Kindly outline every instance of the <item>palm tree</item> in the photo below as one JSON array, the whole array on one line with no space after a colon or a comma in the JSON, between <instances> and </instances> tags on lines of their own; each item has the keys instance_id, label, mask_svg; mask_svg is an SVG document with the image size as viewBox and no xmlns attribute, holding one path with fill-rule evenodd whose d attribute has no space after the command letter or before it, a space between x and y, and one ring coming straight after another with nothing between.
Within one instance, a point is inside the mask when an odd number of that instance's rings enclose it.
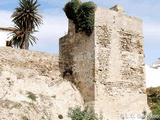
<instances>
[{"instance_id":1,"label":"palm tree","mask_svg":"<svg viewBox=\"0 0 160 120\"><path fill-rule=\"evenodd\" d=\"M39 27L40 24L42 24L42 15L41 17L38 13L38 7L40 6L37 2L37 0L19 0L19 5L15 10L15 11L11 17L13 18L12 21L14 22L16 31L20 31L20 34L17 35L14 30L13 32L12 30L12 34L13 36L12 41L13 45L22 49L29 49L29 44L30 42L32 46L33 45L32 41L36 42L36 38L32 35L36 30L36 27Z\"/></svg>"}]
</instances>

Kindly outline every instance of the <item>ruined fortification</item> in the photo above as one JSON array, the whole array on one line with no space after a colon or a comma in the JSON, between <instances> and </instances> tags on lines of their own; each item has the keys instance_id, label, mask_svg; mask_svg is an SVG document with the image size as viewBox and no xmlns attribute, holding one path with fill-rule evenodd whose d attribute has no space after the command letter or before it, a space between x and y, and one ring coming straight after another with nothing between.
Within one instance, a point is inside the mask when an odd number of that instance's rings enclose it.
<instances>
[{"instance_id":1,"label":"ruined fortification","mask_svg":"<svg viewBox=\"0 0 160 120\"><path fill-rule=\"evenodd\" d=\"M141 19L124 14L124 10L122 6L118 5L110 9L106 9L99 7L96 8L95 16L95 20L94 31L89 38L84 32L75 33L75 26L73 22L69 19L69 27L68 34L60 39L60 54L59 59L61 76L65 79L73 82L79 90L84 100L85 105L87 105L94 109L96 113L103 115L104 120L120 120L123 115L135 115L142 114L147 108L147 101L145 80L144 59L143 37L142 26L142 21Z\"/></svg>"},{"instance_id":2,"label":"ruined fortification","mask_svg":"<svg viewBox=\"0 0 160 120\"><path fill-rule=\"evenodd\" d=\"M138 18L126 15L122 7L118 5L110 9L106 9L97 7L95 13L95 19L94 32L88 37L84 32L75 33L75 26L72 21L69 20L69 27L68 34L60 39L60 56L46 53L29 51L27 50L20 50L8 47L0 47L0 120L57 120L61 119L66 120L71 120L68 116L68 110L77 106L83 107L88 106L94 110L99 116L103 116L103 120L123 120L127 117L132 117L131 115L138 117L143 114L141 113L148 109L147 102L145 79L143 41L142 24L142 20Z\"/></svg>"}]
</instances>

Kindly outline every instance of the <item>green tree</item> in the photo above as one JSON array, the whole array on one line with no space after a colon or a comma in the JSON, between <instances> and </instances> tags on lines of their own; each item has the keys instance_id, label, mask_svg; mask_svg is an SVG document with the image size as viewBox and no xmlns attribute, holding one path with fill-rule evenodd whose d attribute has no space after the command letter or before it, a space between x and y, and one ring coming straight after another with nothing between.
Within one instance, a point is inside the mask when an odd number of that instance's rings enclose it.
<instances>
[{"instance_id":1,"label":"green tree","mask_svg":"<svg viewBox=\"0 0 160 120\"><path fill-rule=\"evenodd\" d=\"M82 31L86 33L86 35L90 36L92 33L94 29L94 24L96 5L92 2L85 2L83 3L79 0L71 0L70 2L66 3L65 7L63 9L67 17L74 22L76 28L76 32L78 32Z\"/></svg>"},{"instance_id":2,"label":"green tree","mask_svg":"<svg viewBox=\"0 0 160 120\"><path fill-rule=\"evenodd\" d=\"M36 42L36 38L33 35L33 34L36 30L36 27L39 27L40 24L42 24L42 17L38 12L38 7L41 5L37 3L37 0L19 0L19 5L15 10L12 16L11 16L13 23L14 21L16 31L19 31L19 34L16 34L14 31L10 34L13 36L12 40L11 40L14 46L23 49L29 49L29 44L33 45L33 42Z\"/></svg>"}]
</instances>

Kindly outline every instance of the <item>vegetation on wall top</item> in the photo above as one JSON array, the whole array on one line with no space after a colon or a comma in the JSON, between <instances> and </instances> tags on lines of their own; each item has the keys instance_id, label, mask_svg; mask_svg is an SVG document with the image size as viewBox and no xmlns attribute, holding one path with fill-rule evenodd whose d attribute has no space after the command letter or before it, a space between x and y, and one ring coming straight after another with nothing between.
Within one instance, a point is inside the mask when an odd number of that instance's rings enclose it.
<instances>
[{"instance_id":1,"label":"vegetation on wall top","mask_svg":"<svg viewBox=\"0 0 160 120\"><path fill-rule=\"evenodd\" d=\"M90 36L92 33L94 29L94 18L96 5L92 2L85 2L83 3L79 0L72 0L66 4L63 10L64 10L65 13L68 18L69 19L73 21L75 25L76 29L76 32L78 32L82 31L86 33L86 35Z\"/></svg>"}]
</instances>

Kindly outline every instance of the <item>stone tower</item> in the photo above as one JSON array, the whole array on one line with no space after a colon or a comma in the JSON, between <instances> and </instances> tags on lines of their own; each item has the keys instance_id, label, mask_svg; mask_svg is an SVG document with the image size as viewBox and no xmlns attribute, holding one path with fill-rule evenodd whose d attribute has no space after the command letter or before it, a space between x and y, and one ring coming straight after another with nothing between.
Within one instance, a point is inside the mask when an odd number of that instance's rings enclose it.
<instances>
[{"instance_id":1,"label":"stone tower","mask_svg":"<svg viewBox=\"0 0 160 120\"><path fill-rule=\"evenodd\" d=\"M106 9L99 7L96 8L95 17L95 21L94 32L88 37L83 32L79 33L75 33L75 26L71 20L69 20L69 27L68 34L60 39L60 68L61 74L64 79L72 81L80 91L82 96L84 100L85 105L92 107L96 113L103 116L104 120L120 120L127 117L140 115L143 111L147 110L147 102L145 78L145 74L144 65L145 67L144 58L143 38L142 25L142 21L141 19L124 14L124 10L122 6L118 5L110 9Z\"/></svg>"}]
</instances>

